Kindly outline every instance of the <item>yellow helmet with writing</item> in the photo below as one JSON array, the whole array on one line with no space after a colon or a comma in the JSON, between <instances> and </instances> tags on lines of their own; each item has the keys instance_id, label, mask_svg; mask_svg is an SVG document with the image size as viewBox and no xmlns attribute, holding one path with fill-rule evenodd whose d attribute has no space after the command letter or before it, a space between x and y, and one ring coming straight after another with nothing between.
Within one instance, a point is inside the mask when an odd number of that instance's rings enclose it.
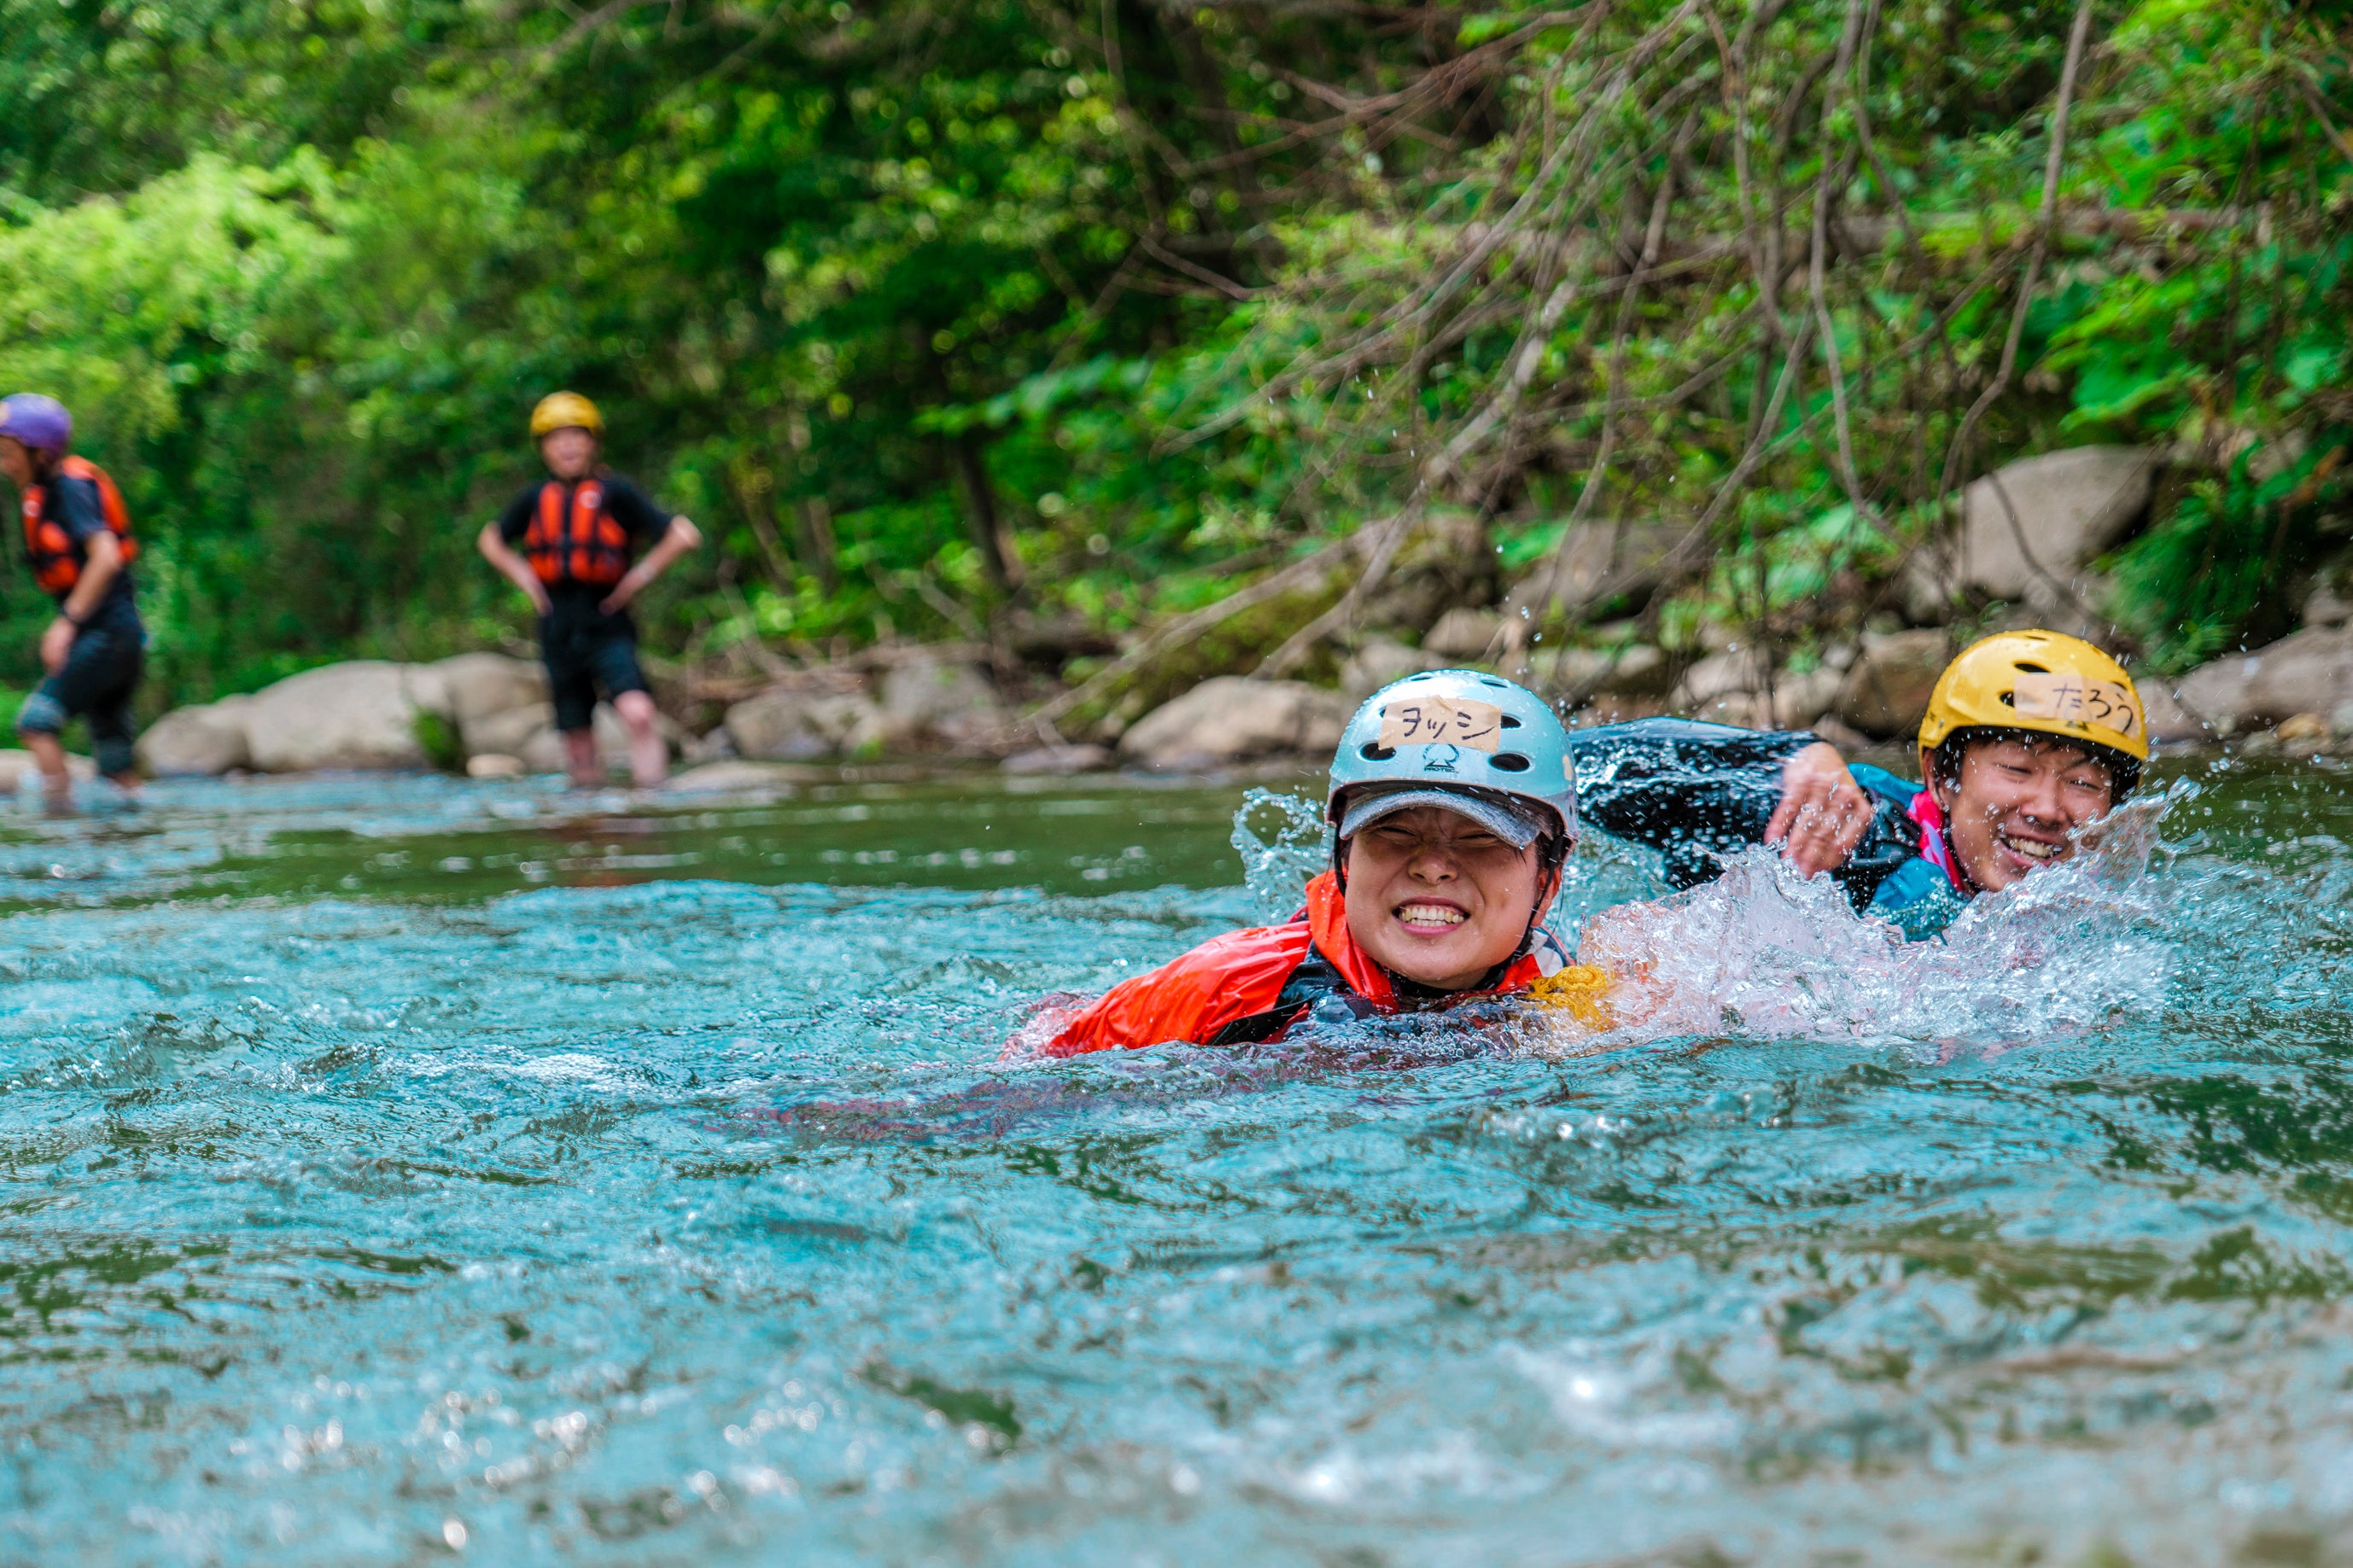
<instances>
[{"instance_id":1,"label":"yellow helmet with writing","mask_svg":"<svg viewBox=\"0 0 2353 1568\"><path fill-rule=\"evenodd\" d=\"M1936 684L1918 733L1922 752L1930 753L1958 731L1985 728L2037 732L2073 741L2109 752L2121 794L2137 781L2140 764L2150 755L2145 709L2131 678L2113 658L2082 638L2040 629L1994 634L1968 647L1946 668Z\"/></svg>"},{"instance_id":2,"label":"yellow helmet with writing","mask_svg":"<svg viewBox=\"0 0 2353 1568\"><path fill-rule=\"evenodd\" d=\"M562 428L583 428L600 437L604 428L599 410L588 398L568 391L558 391L543 398L534 408L530 424L531 435L536 439Z\"/></svg>"}]
</instances>

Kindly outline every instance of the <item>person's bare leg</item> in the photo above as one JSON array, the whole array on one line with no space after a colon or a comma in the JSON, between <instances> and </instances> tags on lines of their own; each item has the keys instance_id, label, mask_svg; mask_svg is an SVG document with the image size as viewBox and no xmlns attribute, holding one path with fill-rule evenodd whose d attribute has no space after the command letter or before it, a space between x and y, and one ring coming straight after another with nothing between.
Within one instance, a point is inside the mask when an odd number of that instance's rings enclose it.
<instances>
[{"instance_id":1,"label":"person's bare leg","mask_svg":"<svg viewBox=\"0 0 2353 1568\"><path fill-rule=\"evenodd\" d=\"M563 731L569 779L573 788L594 791L606 783L593 726Z\"/></svg>"},{"instance_id":2,"label":"person's bare leg","mask_svg":"<svg viewBox=\"0 0 2353 1568\"><path fill-rule=\"evenodd\" d=\"M667 744L659 731L655 703L645 691L628 691L614 699L614 707L628 732L631 773L634 784L642 789L657 788L665 781L668 770Z\"/></svg>"},{"instance_id":3,"label":"person's bare leg","mask_svg":"<svg viewBox=\"0 0 2353 1568\"><path fill-rule=\"evenodd\" d=\"M53 815L69 814L73 808L71 785L61 742L56 734L38 731L19 731L19 736L26 750L31 753L41 774L45 808Z\"/></svg>"}]
</instances>

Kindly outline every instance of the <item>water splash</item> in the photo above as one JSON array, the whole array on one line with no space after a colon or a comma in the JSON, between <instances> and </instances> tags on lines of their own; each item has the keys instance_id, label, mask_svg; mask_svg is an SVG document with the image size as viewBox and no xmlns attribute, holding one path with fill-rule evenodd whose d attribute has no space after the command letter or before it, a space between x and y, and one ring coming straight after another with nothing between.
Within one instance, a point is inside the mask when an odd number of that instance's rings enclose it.
<instances>
[{"instance_id":1,"label":"water splash","mask_svg":"<svg viewBox=\"0 0 2353 1568\"><path fill-rule=\"evenodd\" d=\"M1235 815L1230 842L1243 865L1245 887L1252 902L1269 923L1286 920L1302 906L1307 882L1331 866L1332 838L1321 803L1306 797L1251 788Z\"/></svg>"},{"instance_id":2,"label":"water splash","mask_svg":"<svg viewBox=\"0 0 2353 1568\"><path fill-rule=\"evenodd\" d=\"M1857 912L1830 877L1802 878L1780 852L1759 846L1726 858L1721 878L1672 898L1609 909L1588 919L1579 933L1578 957L1620 977L1613 1001L1620 1028L1598 1039L1565 1027L1568 1053L1633 1040L1714 1034L1924 1047L1931 1056L2005 1048L2080 1032L2125 1016L2159 1008L2176 962L2155 931L2160 911L2147 877L2164 816L2198 790L2183 780L2164 795L2133 802L2078 835L2079 855L1971 903L1940 939L1908 943L1889 921Z\"/></svg>"}]
</instances>

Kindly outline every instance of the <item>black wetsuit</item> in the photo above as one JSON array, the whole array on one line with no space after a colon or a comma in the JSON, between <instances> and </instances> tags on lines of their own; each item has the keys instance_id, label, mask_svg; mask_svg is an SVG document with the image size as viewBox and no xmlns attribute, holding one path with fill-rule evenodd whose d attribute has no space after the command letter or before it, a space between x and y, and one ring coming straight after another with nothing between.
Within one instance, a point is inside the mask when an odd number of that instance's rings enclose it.
<instances>
[{"instance_id":1,"label":"black wetsuit","mask_svg":"<svg viewBox=\"0 0 2353 1568\"><path fill-rule=\"evenodd\" d=\"M1569 731L1580 813L1586 821L1619 837L1662 851L1667 879L1679 889L1696 886L1718 875L1721 856L1761 843L1782 793L1782 771L1788 759L1819 738L1807 731L1756 731L1697 721L1655 718ZM1922 786L1868 764L1852 764L1851 772L1872 803L1873 817L1860 844L1834 875L1857 910L1890 918L1915 939L1936 934L1962 909L1964 900L1932 850L1941 847L1941 833L1912 815Z\"/></svg>"}]
</instances>

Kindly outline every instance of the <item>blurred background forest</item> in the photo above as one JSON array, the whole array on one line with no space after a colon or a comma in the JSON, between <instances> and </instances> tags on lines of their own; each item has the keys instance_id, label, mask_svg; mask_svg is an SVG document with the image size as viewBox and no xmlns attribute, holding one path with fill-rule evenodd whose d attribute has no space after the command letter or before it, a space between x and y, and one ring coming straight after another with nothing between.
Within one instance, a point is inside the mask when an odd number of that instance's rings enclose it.
<instances>
[{"instance_id":1,"label":"blurred background forest","mask_svg":"<svg viewBox=\"0 0 2353 1568\"><path fill-rule=\"evenodd\" d=\"M649 647L671 668L746 668L906 637L987 643L1039 692L1077 683L1085 701L1211 669L1328 670L1393 562L1448 540L1473 600L1545 562L1577 522L1631 518L1688 525L1639 603L1609 587L1541 601L1556 639L1632 613L1663 638L1702 620L1758 626L1795 650L1894 604L1905 560L1950 531L1958 486L2017 453L2106 441L2163 447L2173 459L2150 522L2102 565L2116 634L2155 668L2174 668L2289 626L2297 595L2344 544L2353 40L2342 6L2262 0L1630 0L1471 9L1364 0L0 0L0 384L62 396L140 521L155 708L246 689L327 659L522 646L523 606L473 555L472 533L536 469L523 427L535 397L568 385L605 406L614 461L714 539L645 602ZM0 637L26 661L44 605L14 573Z\"/></svg>"}]
</instances>

